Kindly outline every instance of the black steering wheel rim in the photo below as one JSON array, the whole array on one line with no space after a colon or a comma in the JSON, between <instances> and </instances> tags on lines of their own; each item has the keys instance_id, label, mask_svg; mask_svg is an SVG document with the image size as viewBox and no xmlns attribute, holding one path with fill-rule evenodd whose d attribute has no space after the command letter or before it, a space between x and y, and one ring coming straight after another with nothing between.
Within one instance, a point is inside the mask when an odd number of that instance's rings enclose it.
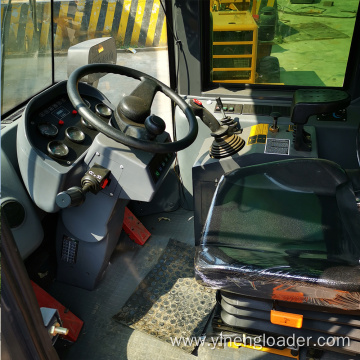
<instances>
[{"instance_id":1,"label":"black steering wheel rim","mask_svg":"<svg viewBox=\"0 0 360 360\"><path fill-rule=\"evenodd\" d=\"M198 125L194 114L189 105L177 94L167 86L158 80L140 71L122 66L110 64L89 64L81 67L75 70L69 77L67 84L67 90L71 103L81 116L99 131L114 140L127 146L138 149L154 153L166 153L179 151L187 147L193 143L198 133ZM179 140L173 142L161 143L154 141L139 139L126 135L121 131L111 126L103 121L86 106L79 93L78 84L81 78L92 73L112 73L127 76L141 81L145 79L152 81L156 83L156 90L163 93L173 101L184 112L189 124L189 130L186 136Z\"/></svg>"}]
</instances>

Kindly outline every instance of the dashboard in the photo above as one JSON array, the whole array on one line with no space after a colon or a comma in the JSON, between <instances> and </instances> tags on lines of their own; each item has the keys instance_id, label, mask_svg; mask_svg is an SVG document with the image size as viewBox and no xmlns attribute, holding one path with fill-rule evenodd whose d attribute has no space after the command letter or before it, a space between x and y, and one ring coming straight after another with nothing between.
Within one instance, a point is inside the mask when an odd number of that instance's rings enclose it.
<instances>
[{"instance_id":1,"label":"dashboard","mask_svg":"<svg viewBox=\"0 0 360 360\"><path fill-rule=\"evenodd\" d=\"M28 131L29 139L32 144L42 155L51 157L54 161L63 166L70 166L89 148L98 132L95 128L79 115L72 105L67 95L63 94L48 102L45 106L40 107L29 114L28 125ZM101 118L105 122L112 121L113 113L111 109L104 98L84 94L83 99L86 105Z\"/></svg>"},{"instance_id":2,"label":"dashboard","mask_svg":"<svg viewBox=\"0 0 360 360\"><path fill-rule=\"evenodd\" d=\"M19 167L23 181L30 197L39 208L47 212L56 212L60 209L55 200L58 194L72 187L81 185L81 180L90 168L98 165L110 171L109 184L101 192L104 196L116 199L120 198L128 200L150 201L161 184L176 157L173 153L157 154L131 148L113 140L98 131L83 118L72 105L67 94L67 82L63 81L46 90L32 99L28 104L19 122L16 143ZM78 83L79 91L84 102L102 121L114 125L115 121L114 113L115 108L100 91L84 83ZM156 141L161 142L171 141L168 133L164 132L156 137Z\"/></svg>"}]
</instances>

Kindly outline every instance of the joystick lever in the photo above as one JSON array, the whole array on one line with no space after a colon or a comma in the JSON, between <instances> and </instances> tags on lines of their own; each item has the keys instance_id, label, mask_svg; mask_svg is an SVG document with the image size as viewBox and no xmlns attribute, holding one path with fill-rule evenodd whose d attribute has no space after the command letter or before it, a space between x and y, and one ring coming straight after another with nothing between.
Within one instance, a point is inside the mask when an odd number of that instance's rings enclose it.
<instances>
[{"instance_id":1,"label":"joystick lever","mask_svg":"<svg viewBox=\"0 0 360 360\"><path fill-rule=\"evenodd\" d=\"M236 133L236 123L231 125L224 125L220 126L218 130L210 134L214 139L210 149L210 157L219 159L231 156L235 154L242 149L246 142Z\"/></svg>"},{"instance_id":2,"label":"joystick lever","mask_svg":"<svg viewBox=\"0 0 360 360\"><path fill-rule=\"evenodd\" d=\"M203 105L201 101L197 99L191 99L189 103L195 115L199 117L204 124L213 132L217 131L220 127L220 125L218 121L213 115L213 114L208 111Z\"/></svg>"},{"instance_id":3,"label":"joystick lever","mask_svg":"<svg viewBox=\"0 0 360 360\"><path fill-rule=\"evenodd\" d=\"M233 119L230 116L226 115L223 104L220 97L219 96L216 100L217 105L219 108L223 116L223 117L221 120L222 125L226 125L232 128L234 132L242 133L242 128L241 130L240 122L239 124Z\"/></svg>"},{"instance_id":4,"label":"joystick lever","mask_svg":"<svg viewBox=\"0 0 360 360\"><path fill-rule=\"evenodd\" d=\"M60 208L64 208L76 206L80 206L85 200L85 194L90 191L94 194L96 194L107 186L109 185L109 178L111 171L95 163L85 174L81 180L81 187L77 186L72 187L65 191L59 193L56 197L56 203Z\"/></svg>"}]
</instances>

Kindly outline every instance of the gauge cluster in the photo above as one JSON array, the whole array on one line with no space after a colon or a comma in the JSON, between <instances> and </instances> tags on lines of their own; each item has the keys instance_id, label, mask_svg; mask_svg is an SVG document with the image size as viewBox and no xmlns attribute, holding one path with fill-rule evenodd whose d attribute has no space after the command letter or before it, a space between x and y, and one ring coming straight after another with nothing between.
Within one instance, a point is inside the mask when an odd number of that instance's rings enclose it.
<instances>
[{"instance_id":1,"label":"gauge cluster","mask_svg":"<svg viewBox=\"0 0 360 360\"><path fill-rule=\"evenodd\" d=\"M51 103L38 109L31 114L28 129L29 139L34 146L43 153L49 156L55 161L64 166L70 166L82 154L88 149L98 132L95 128L79 115L72 105L66 94L52 100ZM85 104L105 122L110 122L113 114L111 109L97 98L85 94L83 98Z\"/></svg>"}]
</instances>

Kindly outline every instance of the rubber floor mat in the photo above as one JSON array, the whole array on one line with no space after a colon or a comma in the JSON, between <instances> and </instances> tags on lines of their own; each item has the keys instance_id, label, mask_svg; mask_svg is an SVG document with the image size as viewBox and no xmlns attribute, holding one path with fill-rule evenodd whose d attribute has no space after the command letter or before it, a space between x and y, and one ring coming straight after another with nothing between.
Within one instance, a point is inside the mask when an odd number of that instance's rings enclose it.
<instances>
[{"instance_id":1,"label":"rubber floor mat","mask_svg":"<svg viewBox=\"0 0 360 360\"><path fill-rule=\"evenodd\" d=\"M194 277L194 260L195 248L175 240L170 239L168 244L158 262L139 285L123 307L113 318L117 321L130 327L147 333L171 344L177 339L182 342L176 345L190 354L195 348L197 343L185 344L182 338L193 338L201 336L208 320L210 314L216 302L215 290L204 287L197 283Z\"/></svg>"}]
</instances>

